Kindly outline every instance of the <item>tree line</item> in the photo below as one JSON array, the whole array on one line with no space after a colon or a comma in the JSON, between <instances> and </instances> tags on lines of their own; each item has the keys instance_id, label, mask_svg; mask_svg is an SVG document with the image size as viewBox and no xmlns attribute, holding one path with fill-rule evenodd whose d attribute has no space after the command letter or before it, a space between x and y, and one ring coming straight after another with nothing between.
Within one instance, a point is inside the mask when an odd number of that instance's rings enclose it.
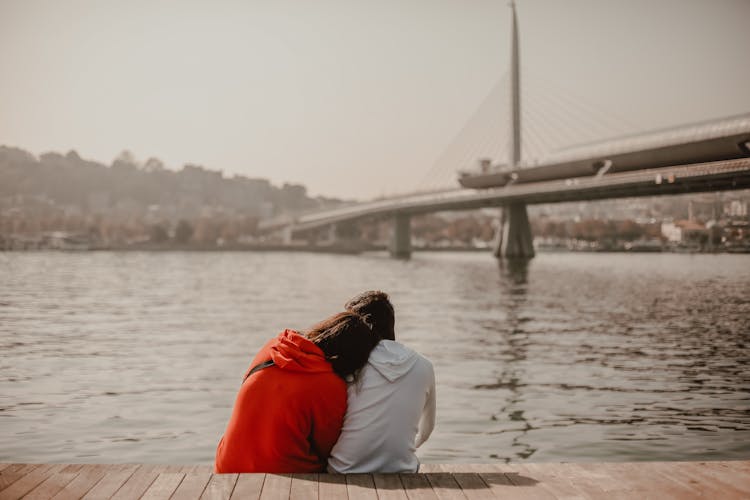
<instances>
[{"instance_id":1,"label":"tree line","mask_svg":"<svg viewBox=\"0 0 750 500\"><path fill-rule=\"evenodd\" d=\"M150 158L144 162L137 161L131 152L123 152L109 165L81 158L74 150L64 155L56 152L42 154L38 157L22 149L0 146L0 197L4 206L19 205L29 198L43 199L59 205L77 207L85 213L102 214L117 212L144 213L157 207L164 212L179 218L192 218L211 207L230 213L263 217L336 205L339 200L308 196L305 185L287 183L279 187L273 185L266 179L235 175L227 178L221 171L208 169L198 165L186 164L179 170L169 170L158 158Z\"/></svg>"}]
</instances>

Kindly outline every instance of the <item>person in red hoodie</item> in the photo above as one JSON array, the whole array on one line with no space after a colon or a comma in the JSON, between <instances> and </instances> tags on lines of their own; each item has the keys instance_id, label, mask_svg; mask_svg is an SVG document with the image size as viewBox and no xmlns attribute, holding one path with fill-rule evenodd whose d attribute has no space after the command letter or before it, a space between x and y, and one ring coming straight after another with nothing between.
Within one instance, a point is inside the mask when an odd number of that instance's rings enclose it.
<instances>
[{"instance_id":1,"label":"person in red hoodie","mask_svg":"<svg viewBox=\"0 0 750 500\"><path fill-rule=\"evenodd\" d=\"M357 313L345 312L330 317L303 334L289 328L267 343L254 358L238 393L232 413L224 435L218 444L215 460L215 473L259 472L280 473L324 472L329 454L340 433L347 406L347 380L355 375L366 363L370 352L379 340L369 323Z\"/></svg>"}]
</instances>

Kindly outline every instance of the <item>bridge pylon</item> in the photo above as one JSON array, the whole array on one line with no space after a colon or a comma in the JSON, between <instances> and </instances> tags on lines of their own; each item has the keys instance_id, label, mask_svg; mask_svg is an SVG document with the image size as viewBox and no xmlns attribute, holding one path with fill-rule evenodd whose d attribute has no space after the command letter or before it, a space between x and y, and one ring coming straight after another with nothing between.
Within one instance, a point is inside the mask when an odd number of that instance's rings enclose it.
<instances>
[{"instance_id":1,"label":"bridge pylon","mask_svg":"<svg viewBox=\"0 0 750 500\"><path fill-rule=\"evenodd\" d=\"M411 219L410 215L401 213L396 213L393 218L392 237L389 249L391 256L397 258L409 258L412 250L411 245Z\"/></svg>"},{"instance_id":2,"label":"bridge pylon","mask_svg":"<svg viewBox=\"0 0 750 500\"><path fill-rule=\"evenodd\" d=\"M526 207L525 203L513 203L503 207L495 241L494 255L499 258L514 259L529 259L534 257L533 241ZM508 163L511 168L516 168L521 159L521 131L520 64L517 19L515 1L511 0L510 4L511 12L511 54L510 75L511 79L510 92L510 98L509 159Z\"/></svg>"},{"instance_id":3,"label":"bridge pylon","mask_svg":"<svg viewBox=\"0 0 750 500\"><path fill-rule=\"evenodd\" d=\"M525 203L513 203L503 207L500 219L500 223L497 229L494 248L494 255L499 258L512 259L532 259L535 255L531 230Z\"/></svg>"}]
</instances>

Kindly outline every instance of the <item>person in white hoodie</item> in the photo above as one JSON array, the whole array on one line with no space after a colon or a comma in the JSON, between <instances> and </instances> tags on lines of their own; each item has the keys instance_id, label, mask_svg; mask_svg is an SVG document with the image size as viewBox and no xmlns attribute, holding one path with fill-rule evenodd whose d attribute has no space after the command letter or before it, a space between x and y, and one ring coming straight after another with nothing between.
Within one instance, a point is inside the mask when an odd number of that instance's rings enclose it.
<instances>
[{"instance_id":1,"label":"person in white hoodie","mask_svg":"<svg viewBox=\"0 0 750 500\"><path fill-rule=\"evenodd\" d=\"M432 363L417 352L395 341L394 323L394 311L387 294L379 291L367 291L346 303L346 309L369 318L374 330L382 339L371 352L367 364L363 367L354 383L350 383L348 389L348 404L341 433L328 458L328 471L338 473L406 473L418 471L419 463L415 450L428 439L434 427L436 410L435 379Z\"/></svg>"}]
</instances>

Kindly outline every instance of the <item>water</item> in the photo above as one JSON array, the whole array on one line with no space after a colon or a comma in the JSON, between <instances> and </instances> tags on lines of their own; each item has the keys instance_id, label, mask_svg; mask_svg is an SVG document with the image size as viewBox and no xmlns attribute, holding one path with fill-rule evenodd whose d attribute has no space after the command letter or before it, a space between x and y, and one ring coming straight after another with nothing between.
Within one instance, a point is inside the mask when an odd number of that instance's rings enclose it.
<instances>
[{"instance_id":1,"label":"water","mask_svg":"<svg viewBox=\"0 0 750 500\"><path fill-rule=\"evenodd\" d=\"M261 343L285 327L303 328L338 310L348 297L364 289L379 288L391 293L397 312L397 336L434 361L438 387L438 423L433 435L419 453L424 462L685 460L750 458L750 257L738 255L541 254L527 266L502 267L486 253L418 254L410 261L394 261L383 255L348 256L272 253L0 253L0 461L78 462L211 463L244 371Z\"/></svg>"}]
</instances>

